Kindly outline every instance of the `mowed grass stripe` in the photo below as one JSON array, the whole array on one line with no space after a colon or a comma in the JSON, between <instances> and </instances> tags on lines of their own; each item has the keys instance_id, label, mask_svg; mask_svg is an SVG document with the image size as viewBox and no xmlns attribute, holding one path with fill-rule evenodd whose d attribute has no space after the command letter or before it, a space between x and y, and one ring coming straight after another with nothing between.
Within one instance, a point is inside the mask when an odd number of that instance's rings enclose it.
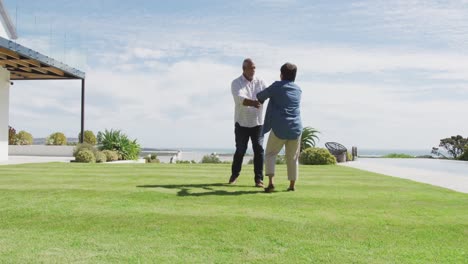
<instances>
[{"instance_id":1,"label":"mowed grass stripe","mask_svg":"<svg viewBox=\"0 0 468 264\"><path fill-rule=\"evenodd\" d=\"M468 239L468 195L428 185L339 166L301 166L297 192L285 192L287 185L286 166L278 166L278 191L272 194L264 194L261 189L253 187L253 166L245 165L236 186L225 185L230 174L230 165L180 164L128 164L122 165L53 163L47 164L0 166L0 262L14 263L35 262L139 263L144 262L179 263L236 263L240 262L261 263L383 263L462 263L466 260Z\"/></svg>"}]
</instances>

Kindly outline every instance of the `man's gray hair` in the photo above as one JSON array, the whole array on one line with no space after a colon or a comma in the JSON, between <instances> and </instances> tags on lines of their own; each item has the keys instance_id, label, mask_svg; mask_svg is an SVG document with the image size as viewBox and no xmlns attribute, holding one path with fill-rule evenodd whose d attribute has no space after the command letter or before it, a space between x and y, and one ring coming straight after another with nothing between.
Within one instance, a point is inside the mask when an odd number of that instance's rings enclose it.
<instances>
[{"instance_id":1,"label":"man's gray hair","mask_svg":"<svg viewBox=\"0 0 468 264\"><path fill-rule=\"evenodd\" d=\"M242 65L242 69L244 69L248 66L246 65L252 65L255 63L251 60L253 59L247 58L245 59L244 60Z\"/></svg>"}]
</instances>

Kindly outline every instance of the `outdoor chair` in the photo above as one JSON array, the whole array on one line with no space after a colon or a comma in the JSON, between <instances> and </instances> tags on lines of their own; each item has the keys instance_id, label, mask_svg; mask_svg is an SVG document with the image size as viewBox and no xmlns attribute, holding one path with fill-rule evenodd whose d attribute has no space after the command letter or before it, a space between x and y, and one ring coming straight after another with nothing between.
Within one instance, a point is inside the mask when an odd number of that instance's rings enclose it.
<instances>
[{"instance_id":1,"label":"outdoor chair","mask_svg":"<svg viewBox=\"0 0 468 264\"><path fill-rule=\"evenodd\" d=\"M328 142L324 144L326 145L325 146L329 151L332 155L334 155L337 161L337 162L341 163L346 161L347 148L342 145L336 142Z\"/></svg>"}]
</instances>

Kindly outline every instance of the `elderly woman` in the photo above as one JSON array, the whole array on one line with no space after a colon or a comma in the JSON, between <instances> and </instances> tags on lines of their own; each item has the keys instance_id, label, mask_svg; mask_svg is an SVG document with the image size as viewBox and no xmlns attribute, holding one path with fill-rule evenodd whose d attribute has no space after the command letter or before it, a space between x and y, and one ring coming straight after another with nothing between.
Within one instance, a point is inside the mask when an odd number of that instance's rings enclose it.
<instances>
[{"instance_id":1,"label":"elderly woman","mask_svg":"<svg viewBox=\"0 0 468 264\"><path fill-rule=\"evenodd\" d=\"M265 190L267 192L272 192L275 188L274 182L276 157L285 145L285 153L287 164L287 172L290 185L287 191L294 191L296 182L298 178L298 162L300 151L300 141L302 130L302 125L300 113L301 89L295 82L297 70L296 64L286 63L281 68L281 81L274 82L272 85L257 94L257 99L262 103L268 99L270 99L266 113L264 123L263 134L268 133L271 129L265 153L265 166L266 174L269 178L269 183Z\"/></svg>"}]
</instances>

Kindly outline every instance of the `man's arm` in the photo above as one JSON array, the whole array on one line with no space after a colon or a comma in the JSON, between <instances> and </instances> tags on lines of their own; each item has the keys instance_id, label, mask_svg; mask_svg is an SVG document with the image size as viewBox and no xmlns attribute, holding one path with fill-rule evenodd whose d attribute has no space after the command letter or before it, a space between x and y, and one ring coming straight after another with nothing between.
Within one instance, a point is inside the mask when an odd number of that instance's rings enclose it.
<instances>
[{"instance_id":1,"label":"man's arm","mask_svg":"<svg viewBox=\"0 0 468 264\"><path fill-rule=\"evenodd\" d=\"M235 103L238 104L245 106L249 106L259 108L261 105L258 101L254 100L248 99L245 93L244 89L234 81L233 81L231 85L231 90Z\"/></svg>"},{"instance_id":2,"label":"man's arm","mask_svg":"<svg viewBox=\"0 0 468 264\"><path fill-rule=\"evenodd\" d=\"M240 90L242 90L239 84L235 81L234 80L231 84L231 90L234 100L236 104L242 105L244 99L246 99L245 94Z\"/></svg>"},{"instance_id":3,"label":"man's arm","mask_svg":"<svg viewBox=\"0 0 468 264\"><path fill-rule=\"evenodd\" d=\"M260 102L256 100L244 99L243 104L245 106L251 106L257 108L258 108L262 105L261 104Z\"/></svg>"}]
</instances>

